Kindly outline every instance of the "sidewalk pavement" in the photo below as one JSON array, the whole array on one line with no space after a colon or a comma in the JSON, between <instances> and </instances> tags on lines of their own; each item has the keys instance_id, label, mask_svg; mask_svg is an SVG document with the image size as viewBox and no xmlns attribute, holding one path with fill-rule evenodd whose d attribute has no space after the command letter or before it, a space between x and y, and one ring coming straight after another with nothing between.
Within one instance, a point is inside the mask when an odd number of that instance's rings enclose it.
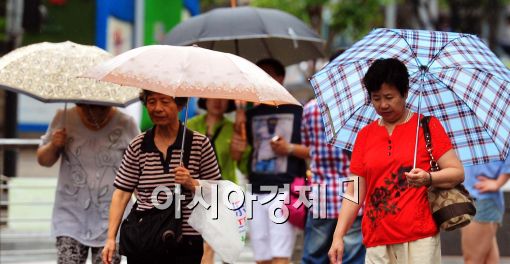
<instances>
[{"instance_id":1,"label":"sidewalk pavement","mask_svg":"<svg viewBox=\"0 0 510 264\"><path fill-rule=\"evenodd\" d=\"M11 221L11 226L15 229L6 228L2 228L0 234L0 260L2 264L13 263L22 264L54 264L56 261L56 255L54 243L49 237L49 221L52 204L53 189L48 190L47 187L56 185L56 177L58 173L58 166L56 165L51 168L45 168L38 165L34 153L35 150L22 150L18 160L18 174L23 176L17 178L18 186L25 188L32 188L35 186L39 187L37 192L32 191L28 192L21 189L11 192L8 196L17 196L14 200L37 204L36 208L27 208L22 204L18 205L17 209L11 208L9 218L27 217L27 215L40 217L38 222L27 222ZM241 255L240 260L235 263L242 264L255 263L253 259L253 253L248 244ZM442 264L460 264L464 261L461 256L443 256ZM7 238L10 234L18 232L19 230L23 230L22 234L36 234L38 238L11 239ZM510 257L502 257L501 264L510 264ZM222 263L219 259L215 263ZM122 263L126 263L125 257ZM28 184L32 187L23 186ZM86 263L91 263L90 260Z\"/></svg>"},{"instance_id":2,"label":"sidewalk pavement","mask_svg":"<svg viewBox=\"0 0 510 264\"><path fill-rule=\"evenodd\" d=\"M442 258L442 264L462 264L464 263L462 257L458 256L445 256L443 257ZM2 263L7 263L28 264L55 264L55 260L51 260L53 261L47 261L25 262L3 262L2 260ZM243 255L240 260L234 264L253 264L255 263L252 259L248 260L243 259ZM506 257L502 258L500 264L510 264L510 258ZM122 258L121 264L127 264L126 258ZM215 264L221 264L222 262L218 260L216 260ZM91 264L90 258L87 262L87 264Z\"/></svg>"},{"instance_id":3,"label":"sidewalk pavement","mask_svg":"<svg viewBox=\"0 0 510 264\"><path fill-rule=\"evenodd\" d=\"M52 264L56 263L56 252L53 241L48 238L41 239L34 241L26 241L22 243L19 241L7 241L4 239L0 239L0 258L2 264ZM253 256L253 252L248 241L236 264L251 264L255 263ZM461 256L442 256L442 264L462 264L463 260ZM510 264L510 257L502 257L500 264ZM216 255L216 264L220 264L222 263L217 254ZM126 264L127 262L125 257L123 257L121 264ZM293 263L299 263L299 257L295 258ZM90 257L86 264L91 264ZM3 231L2 234L6 235Z\"/></svg>"}]
</instances>

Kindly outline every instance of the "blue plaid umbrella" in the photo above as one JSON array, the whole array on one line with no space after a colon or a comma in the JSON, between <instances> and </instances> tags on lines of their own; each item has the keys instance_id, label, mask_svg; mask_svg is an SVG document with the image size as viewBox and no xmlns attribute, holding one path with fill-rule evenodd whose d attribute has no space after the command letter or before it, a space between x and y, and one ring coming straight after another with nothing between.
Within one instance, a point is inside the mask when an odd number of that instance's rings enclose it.
<instances>
[{"instance_id":1,"label":"blue plaid umbrella","mask_svg":"<svg viewBox=\"0 0 510 264\"><path fill-rule=\"evenodd\" d=\"M501 160L505 158L510 148L510 71L486 46L477 36L467 34L414 30L384 29L375 29L313 76L311 80L322 114L328 140L337 146L346 149L352 149L358 130L379 117L371 105L367 93L362 85L362 78L373 61L382 58L397 58L405 63L410 75L410 88L407 100L407 107L413 111L437 117L445 128L462 162L466 165L484 163L493 160Z\"/></svg>"}]
</instances>

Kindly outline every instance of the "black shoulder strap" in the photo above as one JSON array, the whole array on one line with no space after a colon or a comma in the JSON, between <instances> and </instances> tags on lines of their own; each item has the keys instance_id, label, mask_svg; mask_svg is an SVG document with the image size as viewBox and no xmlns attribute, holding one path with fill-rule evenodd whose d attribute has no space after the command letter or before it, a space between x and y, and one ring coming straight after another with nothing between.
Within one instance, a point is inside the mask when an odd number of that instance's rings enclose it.
<instances>
[{"instance_id":1,"label":"black shoulder strap","mask_svg":"<svg viewBox=\"0 0 510 264\"><path fill-rule=\"evenodd\" d=\"M428 116L424 116L421 120L420 122L421 122L422 127L426 141L427 141L427 139L431 140L429 125L430 119L432 117Z\"/></svg>"},{"instance_id":2,"label":"black shoulder strap","mask_svg":"<svg viewBox=\"0 0 510 264\"><path fill-rule=\"evenodd\" d=\"M210 142L214 152L215 152L217 158L218 155L217 150L216 152L215 141L219 135L223 127L223 123L221 126L216 129L213 135L210 139Z\"/></svg>"},{"instance_id":3,"label":"black shoulder strap","mask_svg":"<svg viewBox=\"0 0 510 264\"><path fill-rule=\"evenodd\" d=\"M183 157L183 163L184 167L188 168L190 157L190 153L192 148L193 138L193 131L186 128L185 131L185 137Z\"/></svg>"},{"instance_id":4,"label":"black shoulder strap","mask_svg":"<svg viewBox=\"0 0 510 264\"><path fill-rule=\"evenodd\" d=\"M210 143L214 145L215 140L216 140L220 133L224 125L222 124L221 126L216 129L213 135L210 140L212 142Z\"/></svg>"}]
</instances>

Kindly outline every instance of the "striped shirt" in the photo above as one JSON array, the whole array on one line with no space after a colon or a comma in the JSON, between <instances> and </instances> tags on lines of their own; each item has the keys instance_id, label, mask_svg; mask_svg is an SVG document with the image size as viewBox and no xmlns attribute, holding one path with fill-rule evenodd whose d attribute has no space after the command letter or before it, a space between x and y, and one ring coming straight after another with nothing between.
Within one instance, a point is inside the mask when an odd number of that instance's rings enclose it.
<instances>
[{"instance_id":1,"label":"striped shirt","mask_svg":"<svg viewBox=\"0 0 510 264\"><path fill-rule=\"evenodd\" d=\"M145 132L134 138L128 147L126 151L114 182L114 186L119 189L129 192L135 192L138 206L137 209L143 211L153 208L151 200L151 196L154 189L159 186L163 186L168 187L174 194L175 176L174 169L179 165L183 132L184 127L180 125L178 134L174 143L168 147L165 161L163 154L159 151L154 142L154 131L156 127ZM221 176L214 151L209 140L206 136L190 130L186 130L186 141L190 140L191 150L189 154L189 160L187 168L194 179L207 180L220 180ZM192 211L193 210L186 207L192 201L193 193L185 188L181 188L181 194L186 196L181 202L182 222L182 229L183 235L200 235L187 222ZM160 193L157 198L160 204L164 203L166 196L164 193Z\"/></svg>"},{"instance_id":2,"label":"striped shirt","mask_svg":"<svg viewBox=\"0 0 510 264\"><path fill-rule=\"evenodd\" d=\"M338 218L342 201L342 178L349 176L349 170L350 161L347 153L341 149L334 146L328 143L325 133L325 129L321 117L321 113L315 98L305 105L303 109L303 116L301 128L301 135L302 143L310 148L310 157L311 155L310 169L312 173L312 188L311 199L318 199L317 194L321 196L317 185L325 185L325 200L320 200L319 207L312 207L312 211L314 215L324 215L328 219L334 219Z\"/></svg>"}]
</instances>

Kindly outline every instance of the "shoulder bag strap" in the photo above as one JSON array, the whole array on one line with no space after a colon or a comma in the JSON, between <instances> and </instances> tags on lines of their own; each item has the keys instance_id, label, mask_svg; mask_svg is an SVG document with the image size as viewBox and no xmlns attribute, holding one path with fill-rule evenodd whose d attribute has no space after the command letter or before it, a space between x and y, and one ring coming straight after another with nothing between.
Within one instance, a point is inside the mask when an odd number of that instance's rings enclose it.
<instances>
[{"instance_id":1,"label":"shoulder bag strap","mask_svg":"<svg viewBox=\"0 0 510 264\"><path fill-rule=\"evenodd\" d=\"M437 162L433 156L432 149L433 151L432 142L429 126L430 116L426 116L421 119L421 124L423 131L425 139L426 144L426 148L430 158L430 161L431 171L438 171L440 170L439 166Z\"/></svg>"},{"instance_id":2,"label":"shoulder bag strap","mask_svg":"<svg viewBox=\"0 0 510 264\"><path fill-rule=\"evenodd\" d=\"M211 143L213 146L214 148L214 143L215 141L218 137L224 125L223 123L221 126L216 129L213 135L210 139Z\"/></svg>"},{"instance_id":3,"label":"shoulder bag strap","mask_svg":"<svg viewBox=\"0 0 510 264\"><path fill-rule=\"evenodd\" d=\"M183 163L184 167L188 168L191 152L194 134L193 131L186 128L184 132L186 133L184 145L183 159Z\"/></svg>"}]
</instances>

